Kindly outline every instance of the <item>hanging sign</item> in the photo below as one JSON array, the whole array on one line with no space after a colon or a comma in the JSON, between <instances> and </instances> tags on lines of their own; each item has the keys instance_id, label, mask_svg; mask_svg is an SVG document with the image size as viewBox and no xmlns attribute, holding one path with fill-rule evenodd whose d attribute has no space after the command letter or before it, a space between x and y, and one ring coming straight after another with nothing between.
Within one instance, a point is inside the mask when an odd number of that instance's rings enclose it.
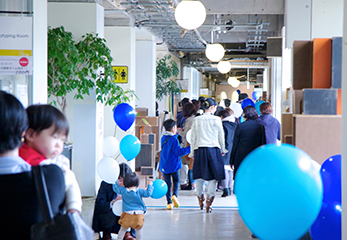
<instances>
[{"instance_id":1,"label":"hanging sign","mask_svg":"<svg viewBox=\"0 0 347 240\"><path fill-rule=\"evenodd\" d=\"M113 68L113 70L115 74L115 82L118 83L128 83L128 67L126 66L112 66Z\"/></svg>"},{"instance_id":2,"label":"hanging sign","mask_svg":"<svg viewBox=\"0 0 347 240\"><path fill-rule=\"evenodd\" d=\"M0 75L32 75L32 17L0 17Z\"/></svg>"}]
</instances>

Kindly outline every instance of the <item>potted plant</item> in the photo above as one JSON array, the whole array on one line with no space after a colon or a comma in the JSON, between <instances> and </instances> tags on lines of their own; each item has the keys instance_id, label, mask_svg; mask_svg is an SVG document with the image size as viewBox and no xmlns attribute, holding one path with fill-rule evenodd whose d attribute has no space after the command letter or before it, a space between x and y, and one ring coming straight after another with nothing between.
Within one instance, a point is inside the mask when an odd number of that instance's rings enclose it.
<instances>
[{"instance_id":1,"label":"potted plant","mask_svg":"<svg viewBox=\"0 0 347 240\"><path fill-rule=\"evenodd\" d=\"M176 83L175 81L170 78L174 77L172 76L177 77L179 73L179 70L175 61L171 59L171 55L167 54L169 55L166 55L162 58L157 61L156 72L156 97L159 101L160 100L165 96L171 96L172 94L176 94L180 93L180 88Z\"/></svg>"},{"instance_id":2,"label":"potted plant","mask_svg":"<svg viewBox=\"0 0 347 240\"><path fill-rule=\"evenodd\" d=\"M48 97L52 96L56 98L52 101L56 105L58 104L65 115L67 106L66 99L67 93L74 92L74 99L83 99L83 95L88 94L92 90L96 90L96 100L104 103L107 105L116 105L120 103L129 101L131 97L136 96L133 90L124 90L114 82L115 78L111 63L112 59L109 48L107 47L105 39L101 38L96 34L86 33L79 42L73 41L73 36L71 32L67 32L63 26L56 28L48 28Z\"/></svg>"}]
</instances>

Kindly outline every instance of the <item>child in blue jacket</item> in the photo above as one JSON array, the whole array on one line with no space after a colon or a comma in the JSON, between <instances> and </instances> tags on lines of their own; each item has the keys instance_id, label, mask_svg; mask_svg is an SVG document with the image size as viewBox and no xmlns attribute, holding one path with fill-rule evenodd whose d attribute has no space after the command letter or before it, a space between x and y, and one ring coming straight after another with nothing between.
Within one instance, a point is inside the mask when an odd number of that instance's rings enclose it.
<instances>
[{"instance_id":1,"label":"child in blue jacket","mask_svg":"<svg viewBox=\"0 0 347 240\"><path fill-rule=\"evenodd\" d=\"M183 148L180 147L179 142L177 138L177 127L176 122L172 119L168 119L163 123L165 130L161 139L161 147L160 162L159 167L161 171L164 175L164 180L168 186L168 190L166 194L167 201L168 205L167 205L166 209L170 210L173 208L173 204L177 209L179 206L179 202L177 197L178 193L179 183L179 170L182 166L181 159L180 157L186 155L190 153L190 146ZM173 181L173 193L171 198L171 176Z\"/></svg>"},{"instance_id":2,"label":"child in blue jacket","mask_svg":"<svg viewBox=\"0 0 347 240\"><path fill-rule=\"evenodd\" d=\"M144 215L146 211L146 207L143 201L142 197L149 197L153 194L153 189L152 182L149 183L146 190L138 188L139 184L139 178L136 172L126 172L124 178L123 183L124 187L119 185L118 181L122 180L119 178L113 186L113 190L118 194L122 195L122 213L118 222L121 226L121 227L118 233L117 240L123 240L125 234L128 228L133 228L136 232L136 240L142 240L142 229L144 222Z\"/></svg>"}]
</instances>

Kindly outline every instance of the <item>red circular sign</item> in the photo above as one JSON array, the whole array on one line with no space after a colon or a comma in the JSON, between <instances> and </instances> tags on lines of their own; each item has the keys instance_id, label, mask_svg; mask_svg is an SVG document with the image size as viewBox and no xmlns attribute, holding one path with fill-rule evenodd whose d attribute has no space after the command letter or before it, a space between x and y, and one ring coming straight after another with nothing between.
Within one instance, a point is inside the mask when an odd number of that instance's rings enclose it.
<instances>
[{"instance_id":1,"label":"red circular sign","mask_svg":"<svg viewBox=\"0 0 347 240\"><path fill-rule=\"evenodd\" d=\"M29 63L28 59L26 57L22 57L19 61L19 63L22 67L26 67Z\"/></svg>"}]
</instances>

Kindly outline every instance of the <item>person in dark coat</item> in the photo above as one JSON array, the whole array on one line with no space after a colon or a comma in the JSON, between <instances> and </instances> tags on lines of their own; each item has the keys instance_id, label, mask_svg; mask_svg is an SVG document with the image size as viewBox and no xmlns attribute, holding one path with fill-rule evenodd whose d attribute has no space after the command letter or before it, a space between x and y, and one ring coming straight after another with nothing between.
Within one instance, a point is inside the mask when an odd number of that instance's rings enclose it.
<instances>
[{"instance_id":1,"label":"person in dark coat","mask_svg":"<svg viewBox=\"0 0 347 240\"><path fill-rule=\"evenodd\" d=\"M112 184L102 181L99 189L95 203L93 219L92 227L95 232L103 232L103 239L111 239L111 233L118 234L120 228L120 224L118 222L120 217L115 215L112 211L112 206L115 201L121 200L121 196L119 196L114 192L112 188ZM123 180L125 173L131 172L131 168L125 163L120 163L120 174L118 180ZM131 232L127 232L124 237L124 240L128 240L135 239L135 230L131 228Z\"/></svg>"},{"instance_id":2,"label":"person in dark coat","mask_svg":"<svg viewBox=\"0 0 347 240\"><path fill-rule=\"evenodd\" d=\"M266 143L269 144L273 144L277 143L277 140L280 140L281 134L281 126L278 120L271 115L273 111L272 105L268 102L264 102L259 107L261 115L256 121L264 126L265 128Z\"/></svg>"},{"instance_id":3,"label":"person in dark coat","mask_svg":"<svg viewBox=\"0 0 347 240\"><path fill-rule=\"evenodd\" d=\"M233 178L233 171L230 166L230 157L232 149L233 144L234 134L237 124L235 122L235 117L229 113L233 113L234 112L230 109L228 110L226 109L219 112L218 115L222 119L222 123L224 132L225 140L225 148L226 148L228 152L223 156L222 156L224 163L225 179L221 181L223 189L223 193L220 197L226 197L231 195L231 189Z\"/></svg>"},{"instance_id":4,"label":"person in dark coat","mask_svg":"<svg viewBox=\"0 0 347 240\"><path fill-rule=\"evenodd\" d=\"M238 168L242 162L245 157L251 152L258 147L266 143L264 126L257 122L258 114L256 109L252 106L248 106L243 109L243 117L245 121L237 125L235 132L232 150L230 160L230 165L234 166L234 180L236 175ZM235 194L235 188L234 191Z\"/></svg>"}]
</instances>

